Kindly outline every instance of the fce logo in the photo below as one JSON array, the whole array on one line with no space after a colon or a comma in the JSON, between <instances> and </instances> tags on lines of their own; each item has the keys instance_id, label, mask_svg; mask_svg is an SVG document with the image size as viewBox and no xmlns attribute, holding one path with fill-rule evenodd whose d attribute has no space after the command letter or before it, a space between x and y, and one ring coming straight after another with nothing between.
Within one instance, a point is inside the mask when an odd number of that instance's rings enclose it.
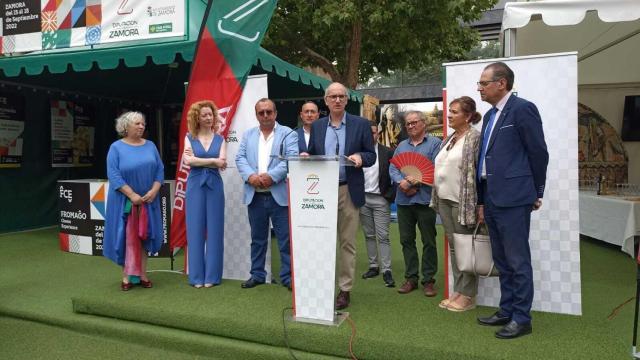
<instances>
[{"instance_id":1,"label":"fce logo","mask_svg":"<svg viewBox=\"0 0 640 360\"><path fill-rule=\"evenodd\" d=\"M67 199L67 200L70 204L72 201L72 191L71 189L67 190L62 186L60 186L59 191L59 197L62 198Z\"/></svg>"}]
</instances>

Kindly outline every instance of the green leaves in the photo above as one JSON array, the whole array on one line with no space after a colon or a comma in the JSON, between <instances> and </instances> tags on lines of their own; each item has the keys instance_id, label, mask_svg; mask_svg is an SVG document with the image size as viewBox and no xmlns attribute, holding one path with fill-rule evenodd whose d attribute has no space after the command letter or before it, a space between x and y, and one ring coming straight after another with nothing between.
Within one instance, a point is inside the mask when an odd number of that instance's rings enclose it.
<instances>
[{"instance_id":1,"label":"green leaves","mask_svg":"<svg viewBox=\"0 0 640 360\"><path fill-rule=\"evenodd\" d=\"M376 70L383 73L399 69L417 69L436 62L457 60L477 42L478 37L476 32L462 24L479 18L484 10L490 9L497 0L286 0L280 0L263 44L264 47L286 60L301 66L319 66L329 73L339 74L335 81L350 81L349 86L355 87L358 82L369 78ZM360 45L358 51L351 49L353 25L362 22ZM348 79L347 68L357 60L357 78Z\"/></svg>"}]
</instances>

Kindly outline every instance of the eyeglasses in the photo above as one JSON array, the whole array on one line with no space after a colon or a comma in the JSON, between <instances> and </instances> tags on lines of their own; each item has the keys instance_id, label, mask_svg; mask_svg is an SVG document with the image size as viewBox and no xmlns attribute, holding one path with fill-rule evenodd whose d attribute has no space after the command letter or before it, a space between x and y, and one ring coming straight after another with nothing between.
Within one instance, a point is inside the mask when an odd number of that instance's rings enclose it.
<instances>
[{"instance_id":1,"label":"eyeglasses","mask_svg":"<svg viewBox=\"0 0 640 360\"><path fill-rule=\"evenodd\" d=\"M273 114L275 112L272 110L264 110L257 112L258 115L263 116L269 116Z\"/></svg>"},{"instance_id":2,"label":"eyeglasses","mask_svg":"<svg viewBox=\"0 0 640 360\"><path fill-rule=\"evenodd\" d=\"M484 88L485 87L489 85L490 83L500 81L501 79L502 78L498 79L497 79L485 81L479 81L478 80L477 85Z\"/></svg>"},{"instance_id":3,"label":"eyeglasses","mask_svg":"<svg viewBox=\"0 0 640 360\"><path fill-rule=\"evenodd\" d=\"M347 99L347 96L345 95L329 95L324 98L326 98L334 102L340 101L341 102Z\"/></svg>"},{"instance_id":4,"label":"eyeglasses","mask_svg":"<svg viewBox=\"0 0 640 360\"><path fill-rule=\"evenodd\" d=\"M315 110L305 110L307 111L303 111L302 113L307 114L315 114L318 112Z\"/></svg>"},{"instance_id":5,"label":"eyeglasses","mask_svg":"<svg viewBox=\"0 0 640 360\"><path fill-rule=\"evenodd\" d=\"M406 122L405 125L408 128L416 126L420 121L414 121L410 122Z\"/></svg>"}]
</instances>

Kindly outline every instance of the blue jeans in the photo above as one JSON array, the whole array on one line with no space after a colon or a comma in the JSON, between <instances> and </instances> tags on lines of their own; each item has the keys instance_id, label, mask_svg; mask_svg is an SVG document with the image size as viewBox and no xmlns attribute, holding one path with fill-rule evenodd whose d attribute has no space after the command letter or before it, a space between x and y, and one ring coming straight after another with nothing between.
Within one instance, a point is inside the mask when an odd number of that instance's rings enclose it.
<instances>
[{"instance_id":1,"label":"blue jeans","mask_svg":"<svg viewBox=\"0 0 640 360\"><path fill-rule=\"evenodd\" d=\"M280 281L285 286L289 285L291 280L290 261L289 224L288 207L278 205L270 193L264 193L256 192L251 203L248 205L248 213L251 230L251 276L255 281L264 282L266 278L265 261L270 233L269 224L270 219L277 237L281 260L280 271Z\"/></svg>"}]
</instances>

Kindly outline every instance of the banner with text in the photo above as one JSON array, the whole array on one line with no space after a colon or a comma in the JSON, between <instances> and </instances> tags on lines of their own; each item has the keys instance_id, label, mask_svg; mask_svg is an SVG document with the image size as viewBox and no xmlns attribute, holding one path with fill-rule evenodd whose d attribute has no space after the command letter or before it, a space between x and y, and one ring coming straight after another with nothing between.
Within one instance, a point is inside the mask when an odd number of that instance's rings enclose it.
<instances>
[{"instance_id":1,"label":"banner with text","mask_svg":"<svg viewBox=\"0 0 640 360\"><path fill-rule=\"evenodd\" d=\"M134 1L118 0L7 0L2 2L0 10L0 54L6 54L84 46L127 41L181 36L185 35L185 2L172 0L140 0Z\"/></svg>"},{"instance_id":2,"label":"banner with text","mask_svg":"<svg viewBox=\"0 0 640 360\"><path fill-rule=\"evenodd\" d=\"M23 135L25 124L25 105L24 98L20 95L14 94L0 93L0 168L15 167L20 167L22 160Z\"/></svg>"},{"instance_id":3,"label":"banner with text","mask_svg":"<svg viewBox=\"0 0 640 360\"><path fill-rule=\"evenodd\" d=\"M52 167L82 167L91 166L94 161L95 125L95 116L91 106L65 101L55 100L51 102L51 135L52 157Z\"/></svg>"}]
</instances>

